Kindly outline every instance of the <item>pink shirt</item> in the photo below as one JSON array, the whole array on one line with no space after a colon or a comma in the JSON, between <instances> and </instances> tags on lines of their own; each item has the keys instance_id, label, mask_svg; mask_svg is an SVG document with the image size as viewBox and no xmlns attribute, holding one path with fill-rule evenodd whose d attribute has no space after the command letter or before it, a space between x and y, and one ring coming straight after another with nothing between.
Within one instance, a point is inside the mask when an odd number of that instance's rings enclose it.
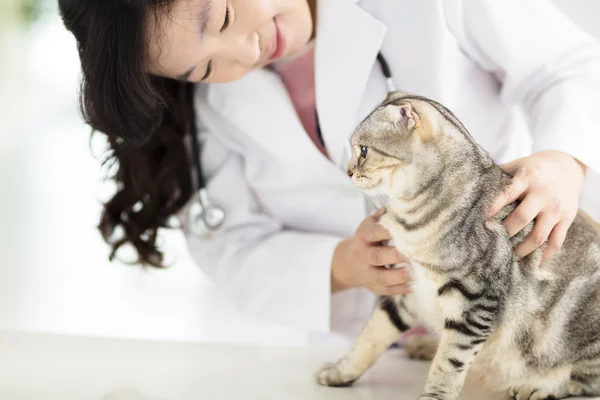
<instances>
[{"instance_id":1,"label":"pink shirt","mask_svg":"<svg viewBox=\"0 0 600 400\"><path fill-rule=\"evenodd\" d=\"M314 47L312 45L310 49L290 60L285 60L275 64L273 69L281 78L286 88L300 120L306 132L313 142L326 158L328 156L327 151L322 145L318 137L317 128L315 101Z\"/></svg>"}]
</instances>

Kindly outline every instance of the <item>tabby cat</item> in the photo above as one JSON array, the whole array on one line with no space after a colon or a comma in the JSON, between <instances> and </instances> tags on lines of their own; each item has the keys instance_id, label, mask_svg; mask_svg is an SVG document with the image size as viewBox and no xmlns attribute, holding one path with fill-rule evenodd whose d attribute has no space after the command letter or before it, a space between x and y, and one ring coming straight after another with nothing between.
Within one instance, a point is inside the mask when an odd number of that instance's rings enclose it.
<instances>
[{"instance_id":1,"label":"tabby cat","mask_svg":"<svg viewBox=\"0 0 600 400\"><path fill-rule=\"evenodd\" d=\"M349 354L335 364L324 367L314 375L321 385L346 386L356 381L405 330L422 323L439 335L440 339L421 400L452 400L458 398L469 370L482 376L490 390L501 390L518 400L560 399L574 395L587 396L600 395L600 233L579 215L571 226L561 251L546 263L541 259L544 246L519 261L513 250L532 230L532 224L511 239L501 221L518 205L514 202L489 220L484 216L494 200L511 180L473 139L453 113L439 103L418 95L396 92L390 94L357 128L351 138L353 155L347 170L356 184L368 193L387 196L388 201L380 222L390 233L398 250L409 258L413 277L411 294L382 298Z\"/></svg>"}]
</instances>

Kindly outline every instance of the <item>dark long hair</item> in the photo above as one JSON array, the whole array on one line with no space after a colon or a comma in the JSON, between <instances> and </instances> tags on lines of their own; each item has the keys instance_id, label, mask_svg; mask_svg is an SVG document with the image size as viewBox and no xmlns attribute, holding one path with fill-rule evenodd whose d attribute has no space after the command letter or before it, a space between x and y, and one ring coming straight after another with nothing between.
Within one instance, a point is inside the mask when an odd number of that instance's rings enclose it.
<instances>
[{"instance_id":1,"label":"dark long hair","mask_svg":"<svg viewBox=\"0 0 600 400\"><path fill-rule=\"evenodd\" d=\"M148 45L147 26L152 20L157 21L161 13L169 12L169 7L173 0L59 0L59 8L64 24L77 40L82 72L80 94L80 106L83 117L93 130L107 134L110 153L107 160L116 162L117 171L113 178L118 186L116 192L105 206L98 226L104 238L112 247L110 259L114 258L118 249L125 244L132 244L138 255L138 263L162 268L163 255L156 243L158 228L167 227L169 218L180 210L192 195L191 165L185 144L194 117L193 96L193 85L148 74L145 69Z\"/></svg>"}]
</instances>

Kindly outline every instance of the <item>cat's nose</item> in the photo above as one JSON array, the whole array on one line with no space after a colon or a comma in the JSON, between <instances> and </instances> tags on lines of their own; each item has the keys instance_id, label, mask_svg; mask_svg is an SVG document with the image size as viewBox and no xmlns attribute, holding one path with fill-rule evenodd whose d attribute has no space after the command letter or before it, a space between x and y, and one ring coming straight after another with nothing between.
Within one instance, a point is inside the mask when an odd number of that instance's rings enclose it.
<instances>
[{"instance_id":1,"label":"cat's nose","mask_svg":"<svg viewBox=\"0 0 600 400\"><path fill-rule=\"evenodd\" d=\"M352 170L350 169L348 169L347 172L348 177L351 178L352 178L354 174Z\"/></svg>"}]
</instances>

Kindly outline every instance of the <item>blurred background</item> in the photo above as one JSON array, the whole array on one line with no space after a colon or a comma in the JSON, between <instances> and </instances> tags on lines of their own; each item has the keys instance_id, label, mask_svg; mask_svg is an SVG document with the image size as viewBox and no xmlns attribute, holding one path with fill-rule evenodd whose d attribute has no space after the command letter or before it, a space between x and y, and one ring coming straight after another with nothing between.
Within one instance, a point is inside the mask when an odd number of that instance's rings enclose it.
<instances>
[{"instance_id":1,"label":"blurred background","mask_svg":"<svg viewBox=\"0 0 600 400\"><path fill-rule=\"evenodd\" d=\"M63 27L57 13L55 0L0 0L0 255L0 329L92 336L187 341L303 345L306 339L302 334L291 329L255 321L238 313L228 301L217 292L190 259L181 235L178 231L166 232L161 239L173 266L165 270L147 270L117 262L108 263L108 252L96 228L102 202L111 190L110 183L104 183L96 146L90 144L90 130L81 121L77 106L77 90L79 66L74 39ZM563 0L554 2L587 31L600 38L600 0Z\"/></svg>"},{"instance_id":2,"label":"blurred background","mask_svg":"<svg viewBox=\"0 0 600 400\"><path fill-rule=\"evenodd\" d=\"M90 142L90 130L80 119L77 101L79 62L73 37L64 28L57 13L56 0L0 0L0 255L0 329L123 338L302 345L305 339L303 335L293 330L254 321L239 314L210 284L188 256L182 236L178 231L166 232L161 241L173 266L165 270L147 270L118 262L108 263L109 250L96 229L102 201L107 199L112 187L102 180L106 171L100 170L101 141Z\"/></svg>"}]
</instances>

